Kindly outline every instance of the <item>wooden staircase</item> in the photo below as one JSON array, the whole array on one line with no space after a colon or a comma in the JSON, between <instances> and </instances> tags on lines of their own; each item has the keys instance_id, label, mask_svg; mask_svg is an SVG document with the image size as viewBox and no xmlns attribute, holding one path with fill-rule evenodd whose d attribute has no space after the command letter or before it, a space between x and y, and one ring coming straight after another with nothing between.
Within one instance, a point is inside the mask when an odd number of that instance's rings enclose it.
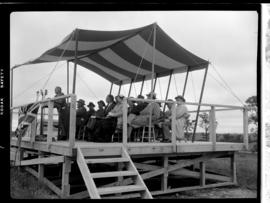
<instances>
[{"instance_id":1,"label":"wooden staircase","mask_svg":"<svg viewBox=\"0 0 270 203\"><path fill-rule=\"evenodd\" d=\"M113 158L106 157L98 158L85 158L80 147L77 148L77 163L80 170L86 186L91 199L116 198L131 198L136 197L146 199L152 199L152 196L140 175L125 148L122 145L121 157ZM104 178L110 178L112 177L116 177L120 180L122 180L126 177L132 177L134 181L132 185L121 185L121 181L119 181L119 185L111 187L109 186L105 187L103 186L98 188L95 182L95 179ZM88 164L104 164L106 163L116 163L121 164L126 167L127 170L116 171L96 172L90 172ZM109 196L103 196L105 195L111 195Z\"/></svg>"}]
</instances>

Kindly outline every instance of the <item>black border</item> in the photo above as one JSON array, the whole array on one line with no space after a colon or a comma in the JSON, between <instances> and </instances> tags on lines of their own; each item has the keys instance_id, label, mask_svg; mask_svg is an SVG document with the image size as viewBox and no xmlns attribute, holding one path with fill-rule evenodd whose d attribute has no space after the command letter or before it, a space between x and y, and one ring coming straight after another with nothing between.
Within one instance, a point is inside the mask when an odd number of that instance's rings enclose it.
<instances>
[{"instance_id":1,"label":"black border","mask_svg":"<svg viewBox=\"0 0 270 203\"><path fill-rule=\"evenodd\" d=\"M205 201L230 201L232 200L248 202L261 201L261 85L262 87L261 78L261 32L261 5L256 1L251 1L248 3L232 3L236 1L229 2L213 3L215 1L211 1L203 3L200 2L188 3L184 1L181 3L171 2L173 3L155 1L141 2L131 1L133 2L121 2L109 1L105 2L93 1L91 2L60 2L56 3L48 2L9 2L0 4L1 24L1 37L2 41L1 46L1 52L0 69L4 69L4 78L5 76L4 84L5 88L0 90L0 97L4 97L4 116L0 116L1 133L0 146L4 146L6 148L0 150L1 160L5 161L4 165L4 170L1 174L5 176L4 181L1 181L2 187L2 194L4 194L4 198L10 199L10 189L9 184L10 176L9 157L9 138L10 126L9 122L10 118L9 109L9 99L10 97L9 92L10 86L9 82L10 74L9 70L10 66L10 56L9 58L10 50L10 13L18 11L95 11L152 11L156 10L165 11L187 10L202 11L206 10L229 11L256 11L258 14L258 20L257 73L257 88L258 110L258 161L257 198L251 199L208 199ZM185 199L180 201L203 201L203 199Z\"/></svg>"}]
</instances>

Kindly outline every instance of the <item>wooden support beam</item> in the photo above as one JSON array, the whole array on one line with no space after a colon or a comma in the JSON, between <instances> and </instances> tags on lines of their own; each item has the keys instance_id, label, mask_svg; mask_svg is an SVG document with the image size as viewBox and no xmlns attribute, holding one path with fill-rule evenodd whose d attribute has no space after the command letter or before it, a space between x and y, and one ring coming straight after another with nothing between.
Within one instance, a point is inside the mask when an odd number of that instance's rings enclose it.
<instances>
[{"instance_id":1,"label":"wooden support beam","mask_svg":"<svg viewBox=\"0 0 270 203\"><path fill-rule=\"evenodd\" d=\"M172 132L172 136L171 140L173 145L173 152L176 152L177 148L176 143L176 103L173 103L171 113L172 111L172 119L171 126Z\"/></svg>"},{"instance_id":2,"label":"wooden support beam","mask_svg":"<svg viewBox=\"0 0 270 203\"><path fill-rule=\"evenodd\" d=\"M161 190L162 190L166 191L168 186L168 174L169 176L168 172L167 168L168 170L168 156L164 156L163 159L163 166L165 170L165 171L162 176L161 179L162 177L161 182Z\"/></svg>"},{"instance_id":3,"label":"wooden support beam","mask_svg":"<svg viewBox=\"0 0 270 203\"><path fill-rule=\"evenodd\" d=\"M127 128L127 100L125 97L123 100L123 110L122 108L123 114L123 130L122 134L123 134L122 138L123 136L122 141L123 144L126 148L127 142L127 138L128 140L127 133L128 133Z\"/></svg>"},{"instance_id":4,"label":"wooden support beam","mask_svg":"<svg viewBox=\"0 0 270 203\"><path fill-rule=\"evenodd\" d=\"M231 181L236 184L237 184L237 177L236 162L236 154L234 151L233 153L230 159L231 159Z\"/></svg>"},{"instance_id":5,"label":"wooden support beam","mask_svg":"<svg viewBox=\"0 0 270 203\"><path fill-rule=\"evenodd\" d=\"M128 97L129 97L131 93L132 88L133 80L131 80L129 89L128 94L127 98Z\"/></svg>"},{"instance_id":6,"label":"wooden support beam","mask_svg":"<svg viewBox=\"0 0 270 203\"><path fill-rule=\"evenodd\" d=\"M75 139L76 123L76 95L72 95L71 98L70 107L69 128L69 146L70 154L72 154L72 150L75 145Z\"/></svg>"},{"instance_id":7,"label":"wooden support beam","mask_svg":"<svg viewBox=\"0 0 270 203\"><path fill-rule=\"evenodd\" d=\"M69 61L67 61L67 94L69 94Z\"/></svg>"},{"instance_id":8,"label":"wooden support beam","mask_svg":"<svg viewBox=\"0 0 270 203\"><path fill-rule=\"evenodd\" d=\"M209 125L210 130L209 131L210 135L209 137L212 142L212 147L213 151L216 151L216 124L215 111L215 107L213 106L211 107L210 116L210 127Z\"/></svg>"},{"instance_id":9,"label":"wooden support beam","mask_svg":"<svg viewBox=\"0 0 270 203\"><path fill-rule=\"evenodd\" d=\"M199 172L189 170L181 168L181 169L171 172L170 175L173 175L173 178L183 178L183 176L195 178L199 178L201 177L201 173ZM227 182L231 182L231 178L226 176L213 174L207 173L205 173L205 178L208 179L218 181Z\"/></svg>"},{"instance_id":10,"label":"wooden support beam","mask_svg":"<svg viewBox=\"0 0 270 203\"><path fill-rule=\"evenodd\" d=\"M62 191L61 196L62 198L66 198L69 197L70 193L70 192L69 175L71 171L71 158L66 156L64 157L64 161L62 165L62 184L61 193Z\"/></svg>"},{"instance_id":11,"label":"wooden support beam","mask_svg":"<svg viewBox=\"0 0 270 203\"><path fill-rule=\"evenodd\" d=\"M32 123L31 122L31 126L30 141L33 146L34 141L35 143L35 138L37 130L37 121L36 117Z\"/></svg>"},{"instance_id":12,"label":"wooden support beam","mask_svg":"<svg viewBox=\"0 0 270 203\"><path fill-rule=\"evenodd\" d=\"M47 179L48 178L43 177L42 182L46 185L54 192L60 197L61 197L61 191L57 186ZM38 173L33 169L29 167L25 167L25 170L29 172L31 174L37 178L38 178Z\"/></svg>"},{"instance_id":13,"label":"wooden support beam","mask_svg":"<svg viewBox=\"0 0 270 203\"><path fill-rule=\"evenodd\" d=\"M47 133L47 144L48 150L50 146L52 141L53 129L53 106L54 106L53 102L48 102L48 125L47 130L48 128Z\"/></svg>"},{"instance_id":14,"label":"wooden support beam","mask_svg":"<svg viewBox=\"0 0 270 203\"><path fill-rule=\"evenodd\" d=\"M29 160L25 160L21 161L21 166L33 165L46 164L55 164L62 163L64 160L64 156L55 156L51 157L45 157L41 158L41 157Z\"/></svg>"},{"instance_id":15,"label":"wooden support beam","mask_svg":"<svg viewBox=\"0 0 270 203\"><path fill-rule=\"evenodd\" d=\"M41 182L44 177L44 164L39 164L38 167L38 178ZM38 150L39 158L42 158L43 156L43 152L39 151Z\"/></svg>"},{"instance_id":16,"label":"wooden support beam","mask_svg":"<svg viewBox=\"0 0 270 203\"><path fill-rule=\"evenodd\" d=\"M136 167L136 168L141 169L145 171L149 171L156 170L161 168L163 167L148 164L142 163L134 163Z\"/></svg>"},{"instance_id":17,"label":"wooden support beam","mask_svg":"<svg viewBox=\"0 0 270 203\"><path fill-rule=\"evenodd\" d=\"M122 81L120 81L118 93L119 96L121 92L122 82Z\"/></svg>"},{"instance_id":18,"label":"wooden support beam","mask_svg":"<svg viewBox=\"0 0 270 203\"><path fill-rule=\"evenodd\" d=\"M225 186L234 185L233 183L229 182L224 182L226 183L222 183L208 184L204 186L205 187L199 186L182 187L180 188L170 189L166 191L161 191L163 190L157 191L153 191L150 193L154 196L155 195L159 195L173 193L184 191L200 189L211 188L220 187Z\"/></svg>"},{"instance_id":19,"label":"wooden support beam","mask_svg":"<svg viewBox=\"0 0 270 203\"><path fill-rule=\"evenodd\" d=\"M171 80L173 72L173 69L170 73L168 84L167 91L166 90L165 102L168 98L169 90L170 88ZM166 103L164 103L163 112L165 112Z\"/></svg>"},{"instance_id":20,"label":"wooden support beam","mask_svg":"<svg viewBox=\"0 0 270 203\"><path fill-rule=\"evenodd\" d=\"M200 162L200 184L201 186L205 186L205 162Z\"/></svg>"},{"instance_id":21,"label":"wooden support beam","mask_svg":"<svg viewBox=\"0 0 270 203\"><path fill-rule=\"evenodd\" d=\"M248 150L249 146L247 145L249 145L248 130L248 113L247 108L244 108L243 111L243 136L244 140L245 150Z\"/></svg>"}]
</instances>

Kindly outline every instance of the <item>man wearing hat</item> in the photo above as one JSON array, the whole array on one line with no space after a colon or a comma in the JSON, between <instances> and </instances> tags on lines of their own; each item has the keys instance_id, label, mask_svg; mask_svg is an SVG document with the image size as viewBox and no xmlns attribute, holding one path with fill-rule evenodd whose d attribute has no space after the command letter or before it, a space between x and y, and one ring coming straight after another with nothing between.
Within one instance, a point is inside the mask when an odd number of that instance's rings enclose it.
<instances>
[{"instance_id":1,"label":"man wearing hat","mask_svg":"<svg viewBox=\"0 0 270 203\"><path fill-rule=\"evenodd\" d=\"M86 106L90 109L87 111L87 118L88 118L93 115L95 115L95 111L96 112L94 108L95 106L96 105L92 102L88 102L90 103Z\"/></svg>"},{"instance_id":2,"label":"man wearing hat","mask_svg":"<svg viewBox=\"0 0 270 203\"><path fill-rule=\"evenodd\" d=\"M80 127L86 123L87 119L87 111L85 107L84 108L85 102L85 101L81 99L80 98L77 102L76 119L76 138L79 139L79 131Z\"/></svg>"}]
</instances>

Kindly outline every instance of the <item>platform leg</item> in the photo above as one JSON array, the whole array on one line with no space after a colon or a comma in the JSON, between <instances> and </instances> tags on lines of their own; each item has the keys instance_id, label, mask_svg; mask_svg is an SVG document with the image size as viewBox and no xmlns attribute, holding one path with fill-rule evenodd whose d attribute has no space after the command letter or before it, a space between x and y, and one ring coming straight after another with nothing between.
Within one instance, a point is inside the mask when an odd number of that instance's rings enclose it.
<instances>
[{"instance_id":1,"label":"platform leg","mask_svg":"<svg viewBox=\"0 0 270 203\"><path fill-rule=\"evenodd\" d=\"M237 180L236 167L236 154L234 151L231 157L231 179L234 184L237 184Z\"/></svg>"},{"instance_id":2,"label":"platform leg","mask_svg":"<svg viewBox=\"0 0 270 203\"><path fill-rule=\"evenodd\" d=\"M161 182L161 190L166 191L168 186L168 169L167 171L168 167L168 156L164 156L166 157L163 157L163 166L166 170L162 176L161 179L162 177Z\"/></svg>"},{"instance_id":3,"label":"platform leg","mask_svg":"<svg viewBox=\"0 0 270 203\"><path fill-rule=\"evenodd\" d=\"M39 164L38 167L38 178L41 182L44 177L44 164ZM43 153L40 151L37 153L39 154L39 158L43 157Z\"/></svg>"},{"instance_id":4,"label":"platform leg","mask_svg":"<svg viewBox=\"0 0 270 203\"><path fill-rule=\"evenodd\" d=\"M71 170L71 159L68 157L66 155L63 163L62 166L62 183L61 194L62 192L61 197L63 198L67 198L70 194L70 190L69 177Z\"/></svg>"},{"instance_id":5,"label":"platform leg","mask_svg":"<svg viewBox=\"0 0 270 203\"><path fill-rule=\"evenodd\" d=\"M200 186L205 186L205 162L200 162Z\"/></svg>"}]
</instances>

